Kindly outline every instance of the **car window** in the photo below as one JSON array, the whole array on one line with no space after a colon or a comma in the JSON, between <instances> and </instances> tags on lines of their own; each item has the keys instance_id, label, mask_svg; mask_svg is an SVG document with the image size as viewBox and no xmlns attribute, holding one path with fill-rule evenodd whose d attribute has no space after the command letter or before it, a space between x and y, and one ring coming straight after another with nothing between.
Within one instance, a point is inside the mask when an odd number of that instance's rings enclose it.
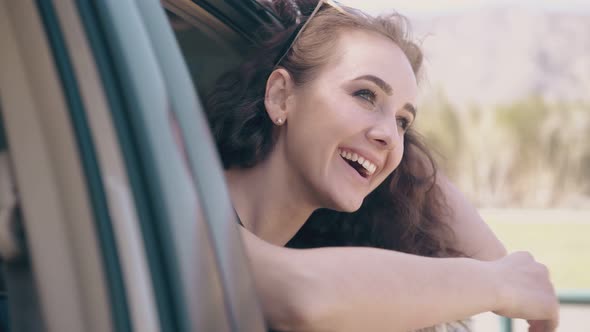
<instances>
[{"instance_id":1,"label":"car window","mask_svg":"<svg viewBox=\"0 0 590 332\"><path fill-rule=\"evenodd\" d=\"M224 292L227 312L233 330L263 331L264 325L261 312L250 275L247 260L236 225L236 217L230 202L220 161L203 112L198 95L171 28L162 10L151 7L147 2L139 7L146 21L151 22L148 26L149 35L153 44L158 46L155 50L157 60L161 67L165 84L169 92L172 118L177 121L183 141L186 155L194 186L198 193L203 216L211 236L211 244L215 251L215 255Z\"/></svg>"},{"instance_id":2,"label":"car window","mask_svg":"<svg viewBox=\"0 0 590 332\"><path fill-rule=\"evenodd\" d=\"M191 76L198 91L203 95L207 94L218 77L228 70L237 66L241 59L241 55L235 47L218 38L216 38L191 25L186 24L182 26L177 25L174 31Z\"/></svg>"},{"instance_id":3,"label":"car window","mask_svg":"<svg viewBox=\"0 0 590 332\"><path fill-rule=\"evenodd\" d=\"M3 53L0 59L2 102L1 114L10 154L10 161L17 205L10 218L11 225L23 231L22 253L20 257L5 258L3 271L7 287L11 331L25 331L104 330L111 323L107 303L107 291L104 284L90 199L88 194L69 115L69 105L64 96L64 86L75 89L75 85L65 83L55 58L64 54L64 47L48 36L59 38L59 29L50 2L10 2L0 1L0 47ZM8 243L6 236L1 236L2 248Z\"/></svg>"},{"instance_id":4,"label":"car window","mask_svg":"<svg viewBox=\"0 0 590 332\"><path fill-rule=\"evenodd\" d=\"M142 183L131 181L136 200L141 199L146 212L139 214L152 269L157 269L159 276L155 276L156 291L163 330L207 330L224 331L242 329L252 331L262 330L264 326L247 268L246 261L217 156L191 78L163 9L154 2L141 1L132 6L126 3L100 3L95 13L103 34L104 47L108 53L113 66L109 69L120 88L120 108L112 109L114 117L122 123L117 126L118 135L127 137L131 144L123 151L126 156L136 156L133 165L129 159L127 167L137 173ZM178 146L178 131L186 147L185 154ZM136 15L129 15L136 9Z\"/></svg>"},{"instance_id":5,"label":"car window","mask_svg":"<svg viewBox=\"0 0 590 332\"><path fill-rule=\"evenodd\" d=\"M0 182L0 202L4 202L6 200L4 191L2 187L6 181L5 177L7 176L4 169L6 167L4 159L7 159L7 146L4 131L4 127L1 114L2 114L1 110L2 106L0 98ZM0 331L7 331L9 326L8 318L9 316L8 312L9 308L8 303L4 273L0 273ZM0 203L0 222L5 222L4 218L6 213L8 212L3 210L6 209L3 204ZM4 271L4 261L0 259L0 271Z\"/></svg>"},{"instance_id":6,"label":"car window","mask_svg":"<svg viewBox=\"0 0 590 332\"><path fill-rule=\"evenodd\" d=\"M2 92L9 91L8 108L0 113L11 117L11 137L19 153L15 161L21 175L17 184L26 209L25 227L35 248L31 252L36 269L28 268L29 277L19 274L19 280L37 281L39 297L34 286L26 297L22 290L9 302L12 330L25 331L48 330L103 330L145 330L264 331L264 325L217 155L200 104L198 93L205 91L214 78L238 62L244 45L248 43L248 26L259 19L249 7L247 15L236 9L245 8L243 3L236 3L237 7L217 1L198 11L210 18L174 33L161 6L155 1L117 2L65 1L0 4L0 14L10 13L10 19L1 21L19 46L10 45L9 57L0 59L0 67L16 81L10 85L6 74L2 80ZM195 14L177 6L187 1L164 1L169 5L175 3L175 15L186 18ZM225 10L235 23L230 24L215 16ZM36 307L22 299L41 299L38 313L33 312ZM139 229L141 245L136 243L130 228ZM14 325L19 316L30 325ZM21 310L16 301L28 306L28 311ZM125 174L115 173L117 162ZM0 323L4 314L0 300ZM21 127L14 126L17 120L22 120ZM2 49L7 45L2 34ZM22 48L29 42L36 46ZM155 300L156 310L149 309ZM26 124L32 131L22 130Z\"/></svg>"}]
</instances>

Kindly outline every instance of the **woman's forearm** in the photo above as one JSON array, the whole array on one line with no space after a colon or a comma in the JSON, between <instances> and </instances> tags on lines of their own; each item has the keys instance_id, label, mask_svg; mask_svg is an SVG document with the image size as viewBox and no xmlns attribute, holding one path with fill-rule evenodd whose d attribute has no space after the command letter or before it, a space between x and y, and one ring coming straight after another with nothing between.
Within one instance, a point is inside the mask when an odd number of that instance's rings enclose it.
<instances>
[{"instance_id":1,"label":"woman's forearm","mask_svg":"<svg viewBox=\"0 0 590 332\"><path fill-rule=\"evenodd\" d=\"M456 258L442 259L421 257L392 251L369 248L322 248L299 252L300 264L308 267L314 288L309 305L311 309L309 327L319 330L344 331L406 331L434 325L440 323L460 320L475 314L496 309L498 294L494 275L484 262L466 258Z\"/></svg>"},{"instance_id":2,"label":"woman's forearm","mask_svg":"<svg viewBox=\"0 0 590 332\"><path fill-rule=\"evenodd\" d=\"M244 237L253 267L254 276L266 317L274 328L287 331L406 331L445 322L462 319L474 314L497 309L497 295L496 280L485 262L464 258L437 259L409 255L392 251L370 248L323 248L303 250L287 249L270 245L248 233Z\"/></svg>"}]
</instances>

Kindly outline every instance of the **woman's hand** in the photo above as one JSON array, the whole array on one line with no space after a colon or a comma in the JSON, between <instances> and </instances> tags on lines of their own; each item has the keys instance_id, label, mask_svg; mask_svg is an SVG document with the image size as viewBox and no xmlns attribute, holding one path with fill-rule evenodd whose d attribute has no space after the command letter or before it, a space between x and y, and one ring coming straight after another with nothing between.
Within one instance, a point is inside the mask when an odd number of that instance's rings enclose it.
<instances>
[{"instance_id":1,"label":"woman's hand","mask_svg":"<svg viewBox=\"0 0 590 332\"><path fill-rule=\"evenodd\" d=\"M546 320L530 320L528 321L529 325L529 332L538 332L555 331L556 325L557 327L557 323L556 321Z\"/></svg>"},{"instance_id":2,"label":"woman's hand","mask_svg":"<svg viewBox=\"0 0 590 332\"><path fill-rule=\"evenodd\" d=\"M447 223L452 229L456 237L456 248L470 257L480 260L491 261L496 260L497 264L502 271L498 280L502 282L501 288L507 296L503 309L495 312L508 317L529 318L529 331L536 332L554 331L558 321L558 301L548 277L548 272L545 266L535 262L531 255L525 252L518 252L506 257L506 250L503 245L483 220L476 209L460 191L440 172L437 178L437 182L445 196L452 213L448 217ZM535 318L538 314L542 314L543 319Z\"/></svg>"},{"instance_id":3,"label":"woman's hand","mask_svg":"<svg viewBox=\"0 0 590 332\"><path fill-rule=\"evenodd\" d=\"M554 331L558 324L559 316L559 303L554 289L549 277L549 272L545 265L536 262L529 252L517 252L490 263L495 266L498 278L498 309L494 312L500 315L513 318L523 318L529 320L529 331L538 332Z\"/></svg>"}]
</instances>

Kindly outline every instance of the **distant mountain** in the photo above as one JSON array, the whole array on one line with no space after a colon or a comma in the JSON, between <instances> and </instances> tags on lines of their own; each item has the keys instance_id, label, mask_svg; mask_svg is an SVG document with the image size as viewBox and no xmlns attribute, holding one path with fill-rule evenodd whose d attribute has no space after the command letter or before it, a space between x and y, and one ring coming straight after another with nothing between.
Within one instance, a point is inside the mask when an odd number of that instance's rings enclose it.
<instances>
[{"instance_id":1,"label":"distant mountain","mask_svg":"<svg viewBox=\"0 0 590 332\"><path fill-rule=\"evenodd\" d=\"M503 103L531 95L543 96L549 100L590 101L590 15L560 12L550 12L520 8L491 8L432 18L412 19L413 35L421 40L425 54L426 75L422 85L425 95L441 89L452 102L459 105Z\"/></svg>"}]
</instances>

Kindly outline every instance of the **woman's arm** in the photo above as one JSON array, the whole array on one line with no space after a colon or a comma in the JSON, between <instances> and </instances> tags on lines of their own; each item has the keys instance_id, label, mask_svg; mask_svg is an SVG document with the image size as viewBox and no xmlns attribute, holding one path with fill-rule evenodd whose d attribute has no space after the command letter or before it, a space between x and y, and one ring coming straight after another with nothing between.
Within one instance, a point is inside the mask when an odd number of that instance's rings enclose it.
<instances>
[{"instance_id":1,"label":"woman's arm","mask_svg":"<svg viewBox=\"0 0 590 332\"><path fill-rule=\"evenodd\" d=\"M459 320L480 312L493 311L513 317L546 320L553 326L557 320L557 301L545 267L537 263L527 253L517 253L498 261L485 262L467 258L429 258L372 248L325 248L298 250L274 246L259 239L244 229L243 237L251 263L255 282L265 316L273 328L286 331L408 331L445 322Z\"/></svg>"},{"instance_id":2,"label":"woman's arm","mask_svg":"<svg viewBox=\"0 0 590 332\"><path fill-rule=\"evenodd\" d=\"M481 260L495 260L500 258L506 256L507 252L504 246L481 217L473 205L468 200L445 176L438 172L437 177L437 182L450 208L450 215L445 216L446 221L455 234L456 244L455 248L470 257Z\"/></svg>"}]
</instances>

